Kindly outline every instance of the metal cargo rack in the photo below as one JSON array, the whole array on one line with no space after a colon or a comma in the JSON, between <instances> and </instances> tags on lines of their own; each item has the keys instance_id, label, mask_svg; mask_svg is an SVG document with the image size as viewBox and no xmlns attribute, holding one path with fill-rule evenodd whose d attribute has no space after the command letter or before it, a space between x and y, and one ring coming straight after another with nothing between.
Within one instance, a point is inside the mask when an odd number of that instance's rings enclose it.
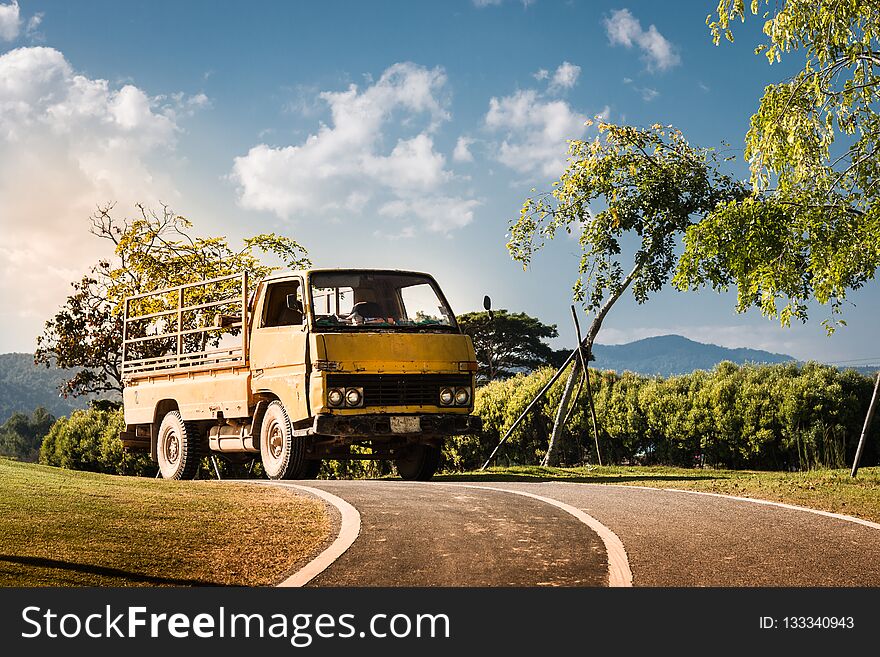
<instances>
[{"instance_id":1,"label":"metal cargo rack","mask_svg":"<svg viewBox=\"0 0 880 657\"><path fill-rule=\"evenodd\" d=\"M211 369L218 367L243 367L247 365L248 342L248 273L244 272L162 289L127 297L124 302L122 363L121 370L123 377L140 377L158 374L169 374L179 370ZM184 305L186 290L214 285L240 278L240 293L204 303ZM228 333L239 328L240 343L236 345L193 351L184 351L184 337L192 335L205 335L212 332L224 332ZM240 309L240 317L230 322L221 321L212 325L184 328L186 315L215 308L229 307L234 305ZM151 335L132 337L132 323L174 317L174 329ZM175 300L175 307L164 310L131 315L132 302L149 300L151 296L164 303L173 296ZM169 341L174 347L166 349L164 354L150 357L130 358L133 344L145 347L156 344L161 340Z\"/></svg>"}]
</instances>

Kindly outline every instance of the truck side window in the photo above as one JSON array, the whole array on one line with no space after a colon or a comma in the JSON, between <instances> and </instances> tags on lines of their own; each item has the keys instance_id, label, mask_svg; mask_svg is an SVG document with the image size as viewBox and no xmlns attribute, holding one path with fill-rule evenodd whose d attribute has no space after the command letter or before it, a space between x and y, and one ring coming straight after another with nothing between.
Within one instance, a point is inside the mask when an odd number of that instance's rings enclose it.
<instances>
[{"instance_id":1,"label":"truck side window","mask_svg":"<svg viewBox=\"0 0 880 657\"><path fill-rule=\"evenodd\" d=\"M267 299L264 308L262 327L273 327L299 325L303 325L304 313L302 299L302 288L299 281L285 281L277 283L270 284L267 291Z\"/></svg>"}]
</instances>

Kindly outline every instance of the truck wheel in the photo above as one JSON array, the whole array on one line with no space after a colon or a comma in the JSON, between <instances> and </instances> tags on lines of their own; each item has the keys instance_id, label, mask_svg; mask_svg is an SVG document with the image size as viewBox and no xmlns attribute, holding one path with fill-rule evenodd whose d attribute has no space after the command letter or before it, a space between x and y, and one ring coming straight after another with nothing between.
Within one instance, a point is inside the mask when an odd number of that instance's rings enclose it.
<instances>
[{"instance_id":1,"label":"truck wheel","mask_svg":"<svg viewBox=\"0 0 880 657\"><path fill-rule=\"evenodd\" d=\"M440 448L431 445L419 444L408 448L403 456L394 460L398 475L404 480L415 481L429 481L439 466L441 453Z\"/></svg>"},{"instance_id":2,"label":"truck wheel","mask_svg":"<svg viewBox=\"0 0 880 657\"><path fill-rule=\"evenodd\" d=\"M160 473L164 479L193 479L197 473L199 462L199 433L197 424L184 422L178 411L171 411L164 416L159 429L157 440L157 454Z\"/></svg>"},{"instance_id":3,"label":"truck wheel","mask_svg":"<svg viewBox=\"0 0 880 657\"><path fill-rule=\"evenodd\" d=\"M273 480L297 478L305 463L305 446L303 438L294 437L291 423L282 403L276 400L271 402L268 406L262 421L260 432L260 451L263 468L268 478Z\"/></svg>"}]
</instances>

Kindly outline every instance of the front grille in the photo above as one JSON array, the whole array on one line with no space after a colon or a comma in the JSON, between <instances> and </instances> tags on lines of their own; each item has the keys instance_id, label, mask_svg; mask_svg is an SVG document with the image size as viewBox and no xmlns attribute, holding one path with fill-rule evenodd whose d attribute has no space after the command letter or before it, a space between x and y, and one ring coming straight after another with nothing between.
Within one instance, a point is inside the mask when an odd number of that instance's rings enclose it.
<instances>
[{"instance_id":1,"label":"front grille","mask_svg":"<svg viewBox=\"0 0 880 657\"><path fill-rule=\"evenodd\" d=\"M471 387L471 379L470 375L438 374L415 375L387 374L363 375L331 374L327 376L327 388L361 387L364 391L364 407L417 405L439 406L439 390L444 387Z\"/></svg>"}]
</instances>

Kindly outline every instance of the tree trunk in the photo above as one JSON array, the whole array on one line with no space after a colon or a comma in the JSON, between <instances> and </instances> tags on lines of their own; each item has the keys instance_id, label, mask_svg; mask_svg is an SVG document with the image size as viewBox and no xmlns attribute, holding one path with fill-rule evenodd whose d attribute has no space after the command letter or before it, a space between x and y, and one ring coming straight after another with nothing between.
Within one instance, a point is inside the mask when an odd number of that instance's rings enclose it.
<instances>
[{"instance_id":1,"label":"tree trunk","mask_svg":"<svg viewBox=\"0 0 880 657\"><path fill-rule=\"evenodd\" d=\"M562 426L567 416L567 411L577 376L580 369L579 359L574 359L572 370L569 376L556 416L549 446L542 465L549 465L558 463L559 445L562 433ZM642 265L637 264L624 280L620 286L605 302L597 312L583 341L577 348L585 348L586 359L592 353L593 345L604 319L614 304L633 281L641 270ZM597 457L598 455L598 434L596 434L597 446Z\"/></svg>"},{"instance_id":2,"label":"tree trunk","mask_svg":"<svg viewBox=\"0 0 880 657\"><path fill-rule=\"evenodd\" d=\"M569 374L556 415L548 449L542 462L542 466L556 466L559 462L559 449L564 420L567 414L567 410L574 390L576 381L581 369L579 360L575 359L572 364L572 368Z\"/></svg>"}]
</instances>

